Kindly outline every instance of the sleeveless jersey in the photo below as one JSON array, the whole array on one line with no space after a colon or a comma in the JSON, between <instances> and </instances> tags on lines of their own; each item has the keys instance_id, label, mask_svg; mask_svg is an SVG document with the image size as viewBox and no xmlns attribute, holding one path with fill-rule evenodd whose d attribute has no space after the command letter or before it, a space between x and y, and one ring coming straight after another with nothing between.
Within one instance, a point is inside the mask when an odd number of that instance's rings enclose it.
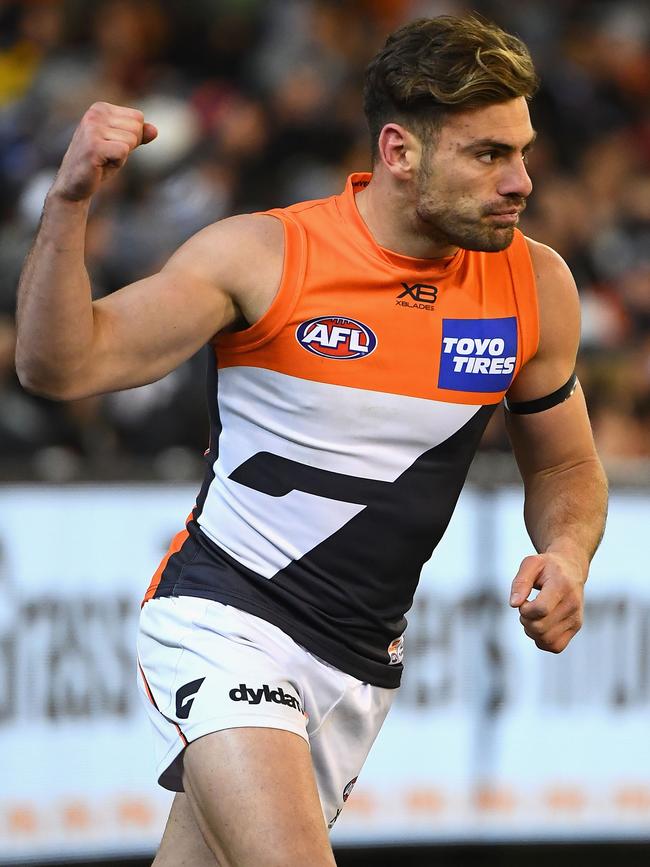
<instances>
[{"instance_id":1,"label":"sleeveless jersey","mask_svg":"<svg viewBox=\"0 0 650 867\"><path fill-rule=\"evenodd\" d=\"M158 569L145 596L191 595L219 600L268 620L321 659L371 684L398 687L402 669L402 637L420 572L447 527L484 427L522 365L537 351L538 325L535 282L525 237L517 230L510 248L496 254L461 250L450 259L414 259L379 247L357 211L354 193L367 184L371 175L352 175L342 195L267 212L282 221L285 238L284 268L278 293L266 314L248 330L217 337L208 381L211 433L207 472L194 510Z\"/></svg>"}]
</instances>

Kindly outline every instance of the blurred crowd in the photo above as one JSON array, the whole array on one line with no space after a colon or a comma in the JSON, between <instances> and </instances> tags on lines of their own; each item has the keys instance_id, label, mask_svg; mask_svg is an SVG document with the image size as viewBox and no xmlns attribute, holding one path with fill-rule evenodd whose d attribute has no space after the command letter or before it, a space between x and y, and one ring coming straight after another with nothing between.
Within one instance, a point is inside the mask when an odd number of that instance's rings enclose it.
<instances>
[{"instance_id":1,"label":"blurred crowd","mask_svg":"<svg viewBox=\"0 0 650 867\"><path fill-rule=\"evenodd\" d=\"M607 462L650 457L650 5L647 1L529 0L463 3L428 0L75 0L0 0L0 465L4 475L51 479L130 477L190 478L197 474L207 435L204 390L204 360L202 353L156 384L112 395L62 405L25 393L18 384L13 366L15 296L19 272L34 235L46 193L75 126L89 104L98 100L139 107L160 130L158 141L135 152L127 167L96 197L88 230L87 265L96 298L153 272L181 242L204 225L231 214L277 206L339 192L349 171L370 168L368 138L361 109L361 84L365 66L391 29L411 17L475 10L521 36L531 49L544 84L531 109L539 137L529 161L535 188L521 228L561 252L574 272L583 303L583 332L579 374L587 395L599 450ZM483 443L485 449L508 448L499 412Z\"/></svg>"}]
</instances>

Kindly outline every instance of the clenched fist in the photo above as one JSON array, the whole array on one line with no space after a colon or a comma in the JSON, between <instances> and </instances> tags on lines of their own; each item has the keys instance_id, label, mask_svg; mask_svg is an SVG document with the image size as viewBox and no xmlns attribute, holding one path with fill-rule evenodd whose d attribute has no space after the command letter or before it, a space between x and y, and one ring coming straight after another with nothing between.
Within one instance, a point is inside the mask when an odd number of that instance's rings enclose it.
<instances>
[{"instance_id":1,"label":"clenched fist","mask_svg":"<svg viewBox=\"0 0 650 867\"><path fill-rule=\"evenodd\" d=\"M98 101L88 109L76 129L56 177L51 192L69 201L80 201L88 199L95 193L103 182L123 166L131 151L140 145L149 143L158 136L157 129L152 124L145 122L143 113L138 110Z\"/></svg>"},{"instance_id":2,"label":"clenched fist","mask_svg":"<svg viewBox=\"0 0 650 867\"><path fill-rule=\"evenodd\" d=\"M531 638L540 649L555 653L562 652L582 626L584 602L584 586L586 578L586 567L578 564L557 553L546 553L525 557L512 584L510 606L519 609L521 623L527 636ZM535 599L528 601L528 597L534 588L540 591Z\"/></svg>"}]
</instances>

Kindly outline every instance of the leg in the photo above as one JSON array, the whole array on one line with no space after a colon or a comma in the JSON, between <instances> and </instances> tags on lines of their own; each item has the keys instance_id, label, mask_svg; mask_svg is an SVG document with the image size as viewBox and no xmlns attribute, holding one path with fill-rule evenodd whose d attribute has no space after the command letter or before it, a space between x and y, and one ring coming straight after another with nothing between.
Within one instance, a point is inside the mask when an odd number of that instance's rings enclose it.
<instances>
[{"instance_id":1,"label":"leg","mask_svg":"<svg viewBox=\"0 0 650 867\"><path fill-rule=\"evenodd\" d=\"M160 846L152 867L219 867L218 862L206 844L192 812L187 796L183 794L177 794L174 800Z\"/></svg>"},{"instance_id":2,"label":"leg","mask_svg":"<svg viewBox=\"0 0 650 867\"><path fill-rule=\"evenodd\" d=\"M303 738L285 730L266 728L235 728L212 733L193 742L185 749L183 783L193 814L209 847L222 867L306 867L335 867L316 784L308 745Z\"/></svg>"}]
</instances>

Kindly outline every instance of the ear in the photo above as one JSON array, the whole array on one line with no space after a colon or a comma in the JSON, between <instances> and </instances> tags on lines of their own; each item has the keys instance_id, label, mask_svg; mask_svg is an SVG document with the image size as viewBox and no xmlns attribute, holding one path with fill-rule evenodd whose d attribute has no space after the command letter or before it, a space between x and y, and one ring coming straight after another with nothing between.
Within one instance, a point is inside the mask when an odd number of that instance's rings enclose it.
<instances>
[{"instance_id":1,"label":"ear","mask_svg":"<svg viewBox=\"0 0 650 867\"><path fill-rule=\"evenodd\" d=\"M407 180L413 177L419 166L423 149L417 138L404 127L395 123L389 123L384 126L379 134L378 145L379 157L389 171L398 179Z\"/></svg>"}]
</instances>

